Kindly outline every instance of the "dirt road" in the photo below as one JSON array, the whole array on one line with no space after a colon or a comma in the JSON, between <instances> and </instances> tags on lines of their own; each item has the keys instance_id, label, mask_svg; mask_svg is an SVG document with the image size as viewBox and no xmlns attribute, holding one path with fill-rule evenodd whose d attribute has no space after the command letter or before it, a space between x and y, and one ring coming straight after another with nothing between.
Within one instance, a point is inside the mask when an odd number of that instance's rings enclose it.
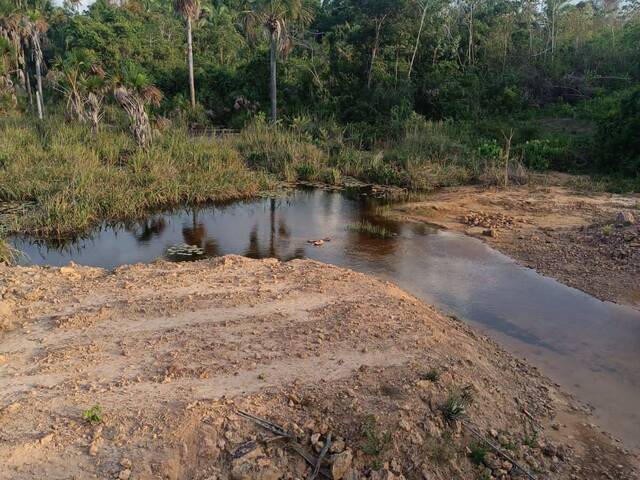
<instances>
[{"instance_id":1,"label":"dirt road","mask_svg":"<svg viewBox=\"0 0 640 480\"><path fill-rule=\"evenodd\" d=\"M593 193L582 193L564 185L534 185L502 189L489 189L475 186L446 189L429 196L427 200L403 205L394 211L395 218L432 223L482 238L493 247L512 257L522 264L601 299L631 305L640 309L640 196ZM620 213L633 220L632 224L618 221Z\"/></svg>"},{"instance_id":2,"label":"dirt road","mask_svg":"<svg viewBox=\"0 0 640 480\"><path fill-rule=\"evenodd\" d=\"M228 257L185 264L163 263L123 267L112 272L84 267L0 269L0 479L282 479L309 478L311 470L299 451L318 456L330 431L333 439L323 472L333 478L417 479L524 478L512 461L497 456L469 432L472 427L538 478L637 478L637 459L595 427L579 406L527 365L515 359L455 319L445 317L392 285L353 272L309 261L280 262ZM297 438L298 447L237 414L238 408L277 423Z\"/></svg>"}]
</instances>

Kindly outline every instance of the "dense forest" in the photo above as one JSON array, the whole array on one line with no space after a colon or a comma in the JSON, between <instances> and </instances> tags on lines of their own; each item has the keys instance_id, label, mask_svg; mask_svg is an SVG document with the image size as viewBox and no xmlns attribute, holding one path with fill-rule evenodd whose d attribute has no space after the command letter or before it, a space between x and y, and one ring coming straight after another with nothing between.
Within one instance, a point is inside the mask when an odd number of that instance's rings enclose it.
<instances>
[{"instance_id":1,"label":"dense forest","mask_svg":"<svg viewBox=\"0 0 640 480\"><path fill-rule=\"evenodd\" d=\"M336 183L344 176L415 189L490 179L499 182L505 170L515 182L527 171L551 169L606 177L610 189L637 189L640 166L640 7L638 1L490 0L220 0L212 3L199 0L99 0L87 7L68 1L59 7L46 0L0 0L0 198L6 200L35 200L47 211L30 229L57 222L83 227L99 218L122 218L149 206L249 194L278 177ZM127 172L147 176L130 188L153 184L163 169L172 171L176 184L156 188L154 198L145 190L135 202L93 198L94 208L81 220L71 220L88 189L78 187L78 159L92 158L93 179L121 186ZM248 173L229 190L231 173L246 168ZM214 134L221 127L239 133L232 139ZM194 184L215 186L196 191Z\"/></svg>"}]
</instances>

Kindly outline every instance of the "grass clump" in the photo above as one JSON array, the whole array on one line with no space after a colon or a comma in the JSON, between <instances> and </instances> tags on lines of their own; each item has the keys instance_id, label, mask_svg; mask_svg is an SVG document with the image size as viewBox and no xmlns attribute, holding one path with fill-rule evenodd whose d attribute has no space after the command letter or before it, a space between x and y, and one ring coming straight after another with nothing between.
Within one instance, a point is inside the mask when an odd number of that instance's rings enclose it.
<instances>
[{"instance_id":1,"label":"grass clump","mask_svg":"<svg viewBox=\"0 0 640 480\"><path fill-rule=\"evenodd\" d=\"M99 405L95 405L83 412L83 419L87 422L91 424L97 424L101 423L103 419L102 414L102 407Z\"/></svg>"},{"instance_id":2,"label":"grass clump","mask_svg":"<svg viewBox=\"0 0 640 480\"><path fill-rule=\"evenodd\" d=\"M440 378L441 373L437 370L432 368L421 375L421 379L430 381L434 383L438 382Z\"/></svg>"},{"instance_id":3,"label":"grass clump","mask_svg":"<svg viewBox=\"0 0 640 480\"><path fill-rule=\"evenodd\" d=\"M603 226L601 231L602 235L606 236L610 236L613 233L614 229L613 225L612 224L608 224L604 226Z\"/></svg>"},{"instance_id":4,"label":"grass clump","mask_svg":"<svg viewBox=\"0 0 640 480\"><path fill-rule=\"evenodd\" d=\"M20 252L14 248L5 239L0 236L0 264L13 265L18 259Z\"/></svg>"},{"instance_id":5,"label":"grass clump","mask_svg":"<svg viewBox=\"0 0 640 480\"><path fill-rule=\"evenodd\" d=\"M374 415L368 415L365 419L362 425L361 430L363 438L362 451L369 456L377 457L381 455L387 447L391 440L391 435L389 432L381 431L376 419Z\"/></svg>"},{"instance_id":6,"label":"grass clump","mask_svg":"<svg viewBox=\"0 0 640 480\"><path fill-rule=\"evenodd\" d=\"M366 234L374 237L383 238L391 238L397 235L396 234L382 226L373 224L366 220L361 220L360 222L354 223L347 225L347 230L354 232Z\"/></svg>"},{"instance_id":7,"label":"grass clump","mask_svg":"<svg viewBox=\"0 0 640 480\"><path fill-rule=\"evenodd\" d=\"M469 448L470 452L469 452L468 456L472 463L476 465L482 465L488 452L488 451L483 445L478 443L474 443Z\"/></svg>"},{"instance_id":8,"label":"grass clump","mask_svg":"<svg viewBox=\"0 0 640 480\"><path fill-rule=\"evenodd\" d=\"M274 180L267 174L250 170L239 152L228 143L204 137L190 138L187 132L179 129L166 134L147 150L139 150L125 133L106 127L94 135L86 125L66 124L57 118L51 118L37 129L28 123L29 119L0 119L0 150L4 159L0 174L0 200L20 202L35 202L36 206L28 214L17 216L11 227L12 231L59 238L71 237L89 230L102 221L115 222L139 218L151 210L180 204L245 198L274 187Z\"/></svg>"},{"instance_id":9,"label":"grass clump","mask_svg":"<svg viewBox=\"0 0 640 480\"><path fill-rule=\"evenodd\" d=\"M450 422L452 422L461 419L466 414L467 408L472 404L472 396L469 389L463 389L451 392L445 401L441 406L441 410L445 419Z\"/></svg>"},{"instance_id":10,"label":"grass clump","mask_svg":"<svg viewBox=\"0 0 640 480\"><path fill-rule=\"evenodd\" d=\"M429 457L434 464L443 465L449 462L455 455L456 451L451 434L450 432L444 432L440 439L434 439L429 446Z\"/></svg>"}]
</instances>

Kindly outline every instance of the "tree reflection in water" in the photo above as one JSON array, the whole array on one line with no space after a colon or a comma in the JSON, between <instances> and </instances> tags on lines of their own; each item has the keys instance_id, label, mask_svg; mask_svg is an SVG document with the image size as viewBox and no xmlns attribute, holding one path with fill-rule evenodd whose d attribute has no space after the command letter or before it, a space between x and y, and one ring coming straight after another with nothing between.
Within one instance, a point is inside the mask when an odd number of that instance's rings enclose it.
<instances>
[{"instance_id":1,"label":"tree reflection in water","mask_svg":"<svg viewBox=\"0 0 640 480\"><path fill-rule=\"evenodd\" d=\"M184 225L182 229L182 233L185 244L196 246L203 249L205 256L212 257L219 256L220 254L218 244L215 239L208 236L205 224L198 221L199 209L193 207L192 214L192 220L191 225Z\"/></svg>"}]
</instances>

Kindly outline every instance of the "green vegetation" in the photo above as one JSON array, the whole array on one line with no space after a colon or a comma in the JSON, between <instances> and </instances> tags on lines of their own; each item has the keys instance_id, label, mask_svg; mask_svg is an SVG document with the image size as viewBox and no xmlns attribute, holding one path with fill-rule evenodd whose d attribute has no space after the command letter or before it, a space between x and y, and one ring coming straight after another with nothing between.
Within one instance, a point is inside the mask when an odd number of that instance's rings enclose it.
<instances>
[{"instance_id":1,"label":"green vegetation","mask_svg":"<svg viewBox=\"0 0 640 480\"><path fill-rule=\"evenodd\" d=\"M362 437L363 435L362 451L369 456L377 457L381 455L387 447L391 439L391 434L380 430L377 420L373 415L369 415L364 420L361 429Z\"/></svg>"},{"instance_id":2,"label":"green vegetation","mask_svg":"<svg viewBox=\"0 0 640 480\"><path fill-rule=\"evenodd\" d=\"M439 371L435 369L431 369L421 375L422 380L427 380L435 383L439 381L441 375Z\"/></svg>"},{"instance_id":3,"label":"green vegetation","mask_svg":"<svg viewBox=\"0 0 640 480\"><path fill-rule=\"evenodd\" d=\"M443 433L441 439L431 439L429 443L429 459L438 465L446 465L456 454L456 448L451 433L447 431Z\"/></svg>"},{"instance_id":4,"label":"green vegetation","mask_svg":"<svg viewBox=\"0 0 640 480\"><path fill-rule=\"evenodd\" d=\"M466 388L461 390L456 390L450 393L446 400L441 407L442 414L447 421L452 422L461 418L465 415L469 406L472 402L472 397L470 391Z\"/></svg>"},{"instance_id":5,"label":"green vegetation","mask_svg":"<svg viewBox=\"0 0 640 480\"><path fill-rule=\"evenodd\" d=\"M121 131L104 129L92 136L89 127L77 124L60 125L59 118L51 117L36 130L23 118L1 121L0 126L0 149L5 155L4 165L0 172L0 198L13 201L36 201L38 207L28 214L16 216L10 228L14 231L61 237L70 236L89 229L102 220L119 221L139 217L152 209L185 203L196 203L252 196L271 186L273 182L267 175L249 170L232 142L213 142L206 138L191 138L184 129L168 132L147 150L138 149L127 134Z\"/></svg>"},{"instance_id":6,"label":"green vegetation","mask_svg":"<svg viewBox=\"0 0 640 480\"><path fill-rule=\"evenodd\" d=\"M91 424L97 424L101 423L103 418L102 415L102 407L99 405L95 405L83 412L83 419Z\"/></svg>"},{"instance_id":7,"label":"green vegetation","mask_svg":"<svg viewBox=\"0 0 640 480\"><path fill-rule=\"evenodd\" d=\"M11 265L15 262L19 255L19 254L4 238L0 237L0 264L7 264Z\"/></svg>"},{"instance_id":8,"label":"green vegetation","mask_svg":"<svg viewBox=\"0 0 640 480\"><path fill-rule=\"evenodd\" d=\"M415 191L475 182L499 185L527 181L527 170L551 169L593 175L602 187L619 191L639 189L640 68L637 60L640 41L640 10L637 2L544 0L437 1L277 0L153 0L95 1L84 11L73 0L57 7L49 0L1 0L0 15L0 200L36 202L34 211L17 217L8 229L50 236L65 236L82 232L99 222L131 219L159 206L244 197L274 186L277 180L306 180L340 184L347 175L367 182L404 187ZM205 133L216 126L239 130L239 135L221 138Z\"/></svg>"},{"instance_id":9,"label":"green vegetation","mask_svg":"<svg viewBox=\"0 0 640 480\"><path fill-rule=\"evenodd\" d=\"M479 443L474 443L469 448L470 452L468 455L471 462L477 465L482 465L488 452L485 446Z\"/></svg>"},{"instance_id":10,"label":"green vegetation","mask_svg":"<svg viewBox=\"0 0 640 480\"><path fill-rule=\"evenodd\" d=\"M602 235L606 236L610 236L613 232L614 228L612 224L606 224L608 225L603 226L601 231Z\"/></svg>"}]
</instances>

